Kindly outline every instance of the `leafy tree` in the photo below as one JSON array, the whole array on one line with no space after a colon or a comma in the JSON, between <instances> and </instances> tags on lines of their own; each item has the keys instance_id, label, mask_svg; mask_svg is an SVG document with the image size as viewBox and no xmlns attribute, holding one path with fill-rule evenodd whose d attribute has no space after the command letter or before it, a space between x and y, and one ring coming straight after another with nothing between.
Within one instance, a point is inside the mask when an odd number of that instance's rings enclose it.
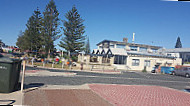
<instances>
[{"instance_id":1,"label":"leafy tree","mask_svg":"<svg viewBox=\"0 0 190 106\"><path fill-rule=\"evenodd\" d=\"M41 34L41 30L40 32L41 26L41 18L42 20L41 14L38 8L36 9L38 10L34 11L34 13L29 19L26 25L27 27L27 31L25 33L27 37L27 39L30 44L30 50L33 51L40 51L38 50L42 47L41 44L41 38L42 40Z\"/></svg>"},{"instance_id":2,"label":"leafy tree","mask_svg":"<svg viewBox=\"0 0 190 106\"><path fill-rule=\"evenodd\" d=\"M42 20L41 14L38 8L37 7L37 11L36 9L33 14L29 19L27 22L26 27L27 27L25 31L26 32L23 32L21 31L17 40L17 41L16 45L20 48L21 48L22 51L27 50L36 51L36 52L40 50L42 48L42 44L41 42L42 38L41 33L41 18Z\"/></svg>"},{"instance_id":3,"label":"leafy tree","mask_svg":"<svg viewBox=\"0 0 190 106\"><path fill-rule=\"evenodd\" d=\"M85 46L85 54L89 54L90 52L90 45L89 38L88 38L86 43Z\"/></svg>"},{"instance_id":4,"label":"leafy tree","mask_svg":"<svg viewBox=\"0 0 190 106\"><path fill-rule=\"evenodd\" d=\"M175 47L176 48L182 48L182 44L180 40L180 37L178 37L177 40Z\"/></svg>"},{"instance_id":5,"label":"leafy tree","mask_svg":"<svg viewBox=\"0 0 190 106\"><path fill-rule=\"evenodd\" d=\"M43 36L44 40L43 38L44 43L43 44L45 47L46 54L48 54L48 58L50 58L50 53L53 52L54 46L54 41L58 39L61 35L57 35L61 32L60 31L58 27L60 23L59 20L58 15L59 17L59 13L57 9L54 1L52 0L51 0L47 6L46 7L45 11L43 13L44 17L43 18L43 25L42 23L43 27L42 30L43 30L42 32Z\"/></svg>"},{"instance_id":6,"label":"leafy tree","mask_svg":"<svg viewBox=\"0 0 190 106\"><path fill-rule=\"evenodd\" d=\"M84 20L82 19L75 6L73 6L71 10L67 12L65 16L67 20L65 20L63 21L64 27L63 29L64 33L65 36L61 39L59 46L65 49L67 53L75 54L79 52L84 50L85 38L85 36L83 35L85 32L85 26L83 24ZM75 60L77 59L75 57L71 57Z\"/></svg>"},{"instance_id":7,"label":"leafy tree","mask_svg":"<svg viewBox=\"0 0 190 106\"><path fill-rule=\"evenodd\" d=\"M28 42L28 40L26 34L23 33L27 33L27 29L25 32L20 31L19 35L18 36L16 44L21 50L21 51L28 50L30 46Z\"/></svg>"},{"instance_id":8,"label":"leafy tree","mask_svg":"<svg viewBox=\"0 0 190 106\"><path fill-rule=\"evenodd\" d=\"M0 38L0 47L5 45Z\"/></svg>"}]
</instances>

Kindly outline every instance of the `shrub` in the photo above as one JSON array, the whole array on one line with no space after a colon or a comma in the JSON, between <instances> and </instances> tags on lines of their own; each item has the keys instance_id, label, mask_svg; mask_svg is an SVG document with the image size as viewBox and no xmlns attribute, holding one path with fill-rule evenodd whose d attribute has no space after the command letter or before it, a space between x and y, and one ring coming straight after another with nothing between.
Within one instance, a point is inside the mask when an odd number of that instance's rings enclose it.
<instances>
[{"instance_id":1,"label":"shrub","mask_svg":"<svg viewBox=\"0 0 190 106\"><path fill-rule=\"evenodd\" d=\"M146 65L142 71L143 72L147 72L146 67Z\"/></svg>"}]
</instances>

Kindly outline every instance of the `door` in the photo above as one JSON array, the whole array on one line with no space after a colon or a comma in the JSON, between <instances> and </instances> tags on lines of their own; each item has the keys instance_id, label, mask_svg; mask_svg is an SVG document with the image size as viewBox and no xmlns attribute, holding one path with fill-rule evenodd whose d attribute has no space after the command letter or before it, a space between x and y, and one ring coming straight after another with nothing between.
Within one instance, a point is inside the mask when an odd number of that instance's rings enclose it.
<instances>
[{"instance_id":1,"label":"door","mask_svg":"<svg viewBox=\"0 0 190 106\"><path fill-rule=\"evenodd\" d=\"M181 75L185 76L186 72L187 74L188 68L186 67L181 70Z\"/></svg>"}]
</instances>

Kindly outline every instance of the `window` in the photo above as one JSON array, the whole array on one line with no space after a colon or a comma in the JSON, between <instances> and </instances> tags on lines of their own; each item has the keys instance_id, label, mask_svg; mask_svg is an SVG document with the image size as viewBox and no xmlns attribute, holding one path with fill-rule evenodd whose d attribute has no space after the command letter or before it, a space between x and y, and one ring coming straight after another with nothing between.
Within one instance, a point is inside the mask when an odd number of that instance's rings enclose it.
<instances>
[{"instance_id":1,"label":"window","mask_svg":"<svg viewBox=\"0 0 190 106\"><path fill-rule=\"evenodd\" d=\"M189 69L186 67L185 66L184 71L187 71Z\"/></svg>"},{"instance_id":2,"label":"window","mask_svg":"<svg viewBox=\"0 0 190 106\"><path fill-rule=\"evenodd\" d=\"M117 44L116 47L119 48L125 48L125 45Z\"/></svg>"},{"instance_id":3,"label":"window","mask_svg":"<svg viewBox=\"0 0 190 106\"><path fill-rule=\"evenodd\" d=\"M138 59L132 59L132 66L139 66L140 60Z\"/></svg>"},{"instance_id":4,"label":"window","mask_svg":"<svg viewBox=\"0 0 190 106\"><path fill-rule=\"evenodd\" d=\"M145 60L144 62L144 66L150 67L150 60Z\"/></svg>"},{"instance_id":5,"label":"window","mask_svg":"<svg viewBox=\"0 0 190 106\"><path fill-rule=\"evenodd\" d=\"M157 53L157 49L152 49L153 54L154 53Z\"/></svg>"},{"instance_id":6,"label":"window","mask_svg":"<svg viewBox=\"0 0 190 106\"><path fill-rule=\"evenodd\" d=\"M171 56L171 54L167 54L167 56Z\"/></svg>"},{"instance_id":7,"label":"window","mask_svg":"<svg viewBox=\"0 0 190 106\"><path fill-rule=\"evenodd\" d=\"M130 46L130 50L135 51L137 51L137 46Z\"/></svg>"},{"instance_id":8,"label":"window","mask_svg":"<svg viewBox=\"0 0 190 106\"><path fill-rule=\"evenodd\" d=\"M148 49L144 47L140 47L140 51L142 52L146 52L147 50Z\"/></svg>"},{"instance_id":9,"label":"window","mask_svg":"<svg viewBox=\"0 0 190 106\"><path fill-rule=\"evenodd\" d=\"M114 45L110 45L109 48L114 48Z\"/></svg>"},{"instance_id":10,"label":"window","mask_svg":"<svg viewBox=\"0 0 190 106\"><path fill-rule=\"evenodd\" d=\"M90 56L90 62L98 62L98 57L96 56Z\"/></svg>"},{"instance_id":11,"label":"window","mask_svg":"<svg viewBox=\"0 0 190 106\"><path fill-rule=\"evenodd\" d=\"M114 64L126 64L126 56L115 55L114 60Z\"/></svg>"}]
</instances>

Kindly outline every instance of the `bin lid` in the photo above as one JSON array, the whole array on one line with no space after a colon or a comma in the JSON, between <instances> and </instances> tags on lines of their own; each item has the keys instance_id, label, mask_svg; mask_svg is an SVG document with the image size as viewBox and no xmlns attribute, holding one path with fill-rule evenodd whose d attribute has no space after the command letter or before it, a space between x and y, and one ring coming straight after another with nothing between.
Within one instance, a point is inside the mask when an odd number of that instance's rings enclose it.
<instances>
[{"instance_id":1,"label":"bin lid","mask_svg":"<svg viewBox=\"0 0 190 106\"><path fill-rule=\"evenodd\" d=\"M8 57L4 57L4 56L0 54L0 63L11 63L20 61L22 60L9 58Z\"/></svg>"}]
</instances>

